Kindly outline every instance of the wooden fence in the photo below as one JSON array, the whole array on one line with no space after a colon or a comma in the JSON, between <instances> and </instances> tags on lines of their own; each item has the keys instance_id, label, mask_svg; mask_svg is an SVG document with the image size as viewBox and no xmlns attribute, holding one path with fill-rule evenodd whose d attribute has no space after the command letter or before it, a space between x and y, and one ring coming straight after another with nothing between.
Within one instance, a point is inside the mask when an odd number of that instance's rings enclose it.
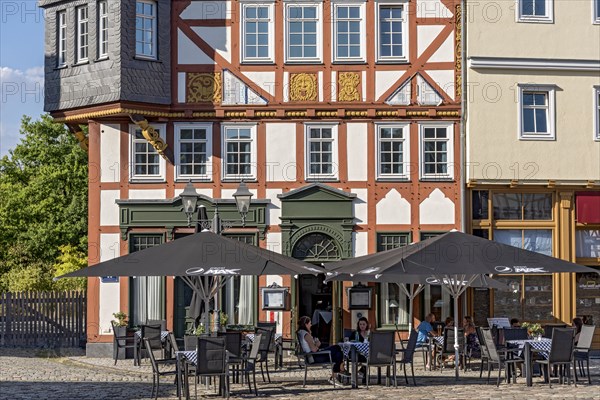
<instances>
[{"instance_id":1,"label":"wooden fence","mask_svg":"<svg viewBox=\"0 0 600 400\"><path fill-rule=\"evenodd\" d=\"M40 292L0 293L0 346L37 347L48 347L52 348L69 347L77 347L84 344L86 336L86 293L78 291L68 291L66 292Z\"/></svg>"}]
</instances>

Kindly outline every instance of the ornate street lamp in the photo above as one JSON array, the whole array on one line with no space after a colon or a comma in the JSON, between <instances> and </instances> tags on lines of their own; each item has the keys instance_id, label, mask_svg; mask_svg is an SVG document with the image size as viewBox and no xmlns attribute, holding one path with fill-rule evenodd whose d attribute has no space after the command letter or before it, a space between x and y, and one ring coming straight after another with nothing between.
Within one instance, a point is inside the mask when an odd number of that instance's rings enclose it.
<instances>
[{"instance_id":1,"label":"ornate street lamp","mask_svg":"<svg viewBox=\"0 0 600 400\"><path fill-rule=\"evenodd\" d=\"M235 199L238 210L241 216L242 226L246 226L245 225L246 216L249 210L251 199L253 195L249 190L244 182L242 181L239 186L237 190L233 195L234 199Z\"/></svg>"},{"instance_id":2,"label":"ornate street lamp","mask_svg":"<svg viewBox=\"0 0 600 400\"><path fill-rule=\"evenodd\" d=\"M195 212L198 198L198 194L195 189L190 179L185 187L183 192L180 195L185 213L187 217L188 227L192 226L191 225L192 217Z\"/></svg>"}]
</instances>

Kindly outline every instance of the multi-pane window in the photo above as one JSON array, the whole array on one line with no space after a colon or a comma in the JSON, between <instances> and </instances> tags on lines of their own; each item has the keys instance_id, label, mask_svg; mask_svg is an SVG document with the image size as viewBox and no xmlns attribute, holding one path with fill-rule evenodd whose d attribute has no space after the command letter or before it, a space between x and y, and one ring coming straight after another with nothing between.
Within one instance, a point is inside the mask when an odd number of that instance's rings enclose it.
<instances>
[{"instance_id":1,"label":"multi-pane window","mask_svg":"<svg viewBox=\"0 0 600 400\"><path fill-rule=\"evenodd\" d=\"M132 125L130 129L131 141L131 153L130 174L132 180L163 180L165 177L165 165L164 161L154 148L150 142L143 136L142 131L139 127ZM162 138L165 127L164 125L156 126L153 127Z\"/></svg>"},{"instance_id":2,"label":"multi-pane window","mask_svg":"<svg viewBox=\"0 0 600 400\"><path fill-rule=\"evenodd\" d=\"M84 62L88 60L88 24L89 20L88 15L88 6L81 6L76 9L76 62Z\"/></svg>"},{"instance_id":3,"label":"multi-pane window","mask_svg":"<svg viewBox=\"0 0 600 400\"><path fill-rule=\"evenodd\" d=\"M600 140L600 86L594 88L594 111L595 129L594 136L595 140Z\"/></svg>"},{"instance_id":4,"label":"multi-pane window","mask_svg":"<svg viewBox=\"0 0 600 400\"><path fill-rule=\"evenodd\" d=\"M177 156L178 162L176 170L176 178L183 178L210 179L210 163L212 150L211 141L212 132L210 125L178 125L176 129L178 141L177 148Z\"/></svg>"},{"instance_id":5,"label":"multi-pane window","mask_svg":"<svg viewBox=\"0 0 600 400\"><path fill-rule=\"evenodd\" d=\"M147 323L148 320L161 320L165 318L166 292L165 277L148 276L146 277L137 277L130 279L131 295L131 302L130 307L131 313L130 320L133 325L138 326ZM163 235L131 235L130 240L130 253L146 249L152 247L158 246L162 243Z\"/></svg>"},{"instance_id":6,"label":"multi-pane window","mask_svg":"<svg viewBox=\"0 0 600 400\"><path fill-rule=\"evenodd\" d=\"M307 178L319 178L332 179L336 178L337 169L336 162L337 155L336 146L337 131L335 126L307 126Z\"/></svg>"},{"instance_id":7,"label":"multi-pane window","mask_svg":"<svg viewBox=\"0 0 600 400\"><path fill-rule=\"evenodd\" d=\"M157 31L156 20L157 16L156 3L151 1L144 1L138 0L136 3L136 55L139 56L151 58L156 58L157 54Z\"/></svg>"},{"instance_id":8,"label":"multi-pane window","mask_svg":"<svg viewBox=\"0 0 600 400\"><path fill-rule=\"evenodd\" d=\"M66 51L67 43L66 39L67 35L67 30L66 11L61 11L57 13L57 21L58 35L57 39L58 43L58 47L57 51L58 57L57 66L62 66L66 64Z\"/></svg>"},{"instance_id":9,"label":"multi-pane window","mask_svg":"<svg viewBox=\"0 0 600 400\"><path fill-rule=\"evenodd\" d=\"M410 233L377 233L377 252L389 250L407 245L410 243Z\"/></svg>"},{"instance_id":10,"label":"multi-pane window","mask_svg":"<svg viewBox=\"0 0 600 400\"><path fill-rule=\"evenodd\" d=\"M363 22L364 18L361 18L361 14L364 14L362 5L356 5L336 4L334 7L334 16L335 20L334 25L334 38L335 42L334 47L335 52L334 56L336 61L346 61L363 60L362 50Z\"/></svg>"},{"instance_id":11,"label":"multi-pane window","mask_svg":"<svg viewBox=\"0 0 600 400\"><path fill-rule=\"evenodd\" d=\"M108 57L108 4L106 0L98 2L98 58Z\"/></svg>"},{"instance_id":12,"label":"multi-pane window","mask_svg":"<svg viewBox=\"0 0 600 400\"><path fill-rule=\"evenodd\" d=\"M553 18L553 0L518 0L518 10L517 8L518 16L519 21L536 21L551 22Z\"/></svg>"},{"instance_id":13,"label":"multi-pane window","mask_svg":"<svg viewBox=\"0 0 600 400\"><path fill-rule=\"evenodd\" d=\"M421 232L420 235L420 239L421 241L436 237L444 233L442 232Z\"/></svg>"},{"instance_id":14,"label":"multi-pane window","mask_svg":"<svg viewBox=\"0 0 600 400\"><path fill-rule=\"evenodd\" d=\"M453 178L453 156L452 133L452 125L421 125L421 177L425 179L445 178Z\"/></svg>"},{"instance_id":15,"label":"multi-pane window","mask_svg":"<svg viewBox=\"0 0 600 400\"><path fill-rule=\"evenodd\" d=\"M287 14L286 23L286 39L287 43L286 54L287 61L320 61L321 57L320 40L321 42L320 7L314 4L307 5L295 4L288 4L286 10Z\"/></svg>"},{"instance_id":16,"label":"multi-pane window","mask_svg":"<svg viewBox=\"0 0 600 400\"><path fill-rule=\"evenodd\" d=\"M251 62L256 61L273 61L271 39L273 36L273 4L243 4L242 11L243 15L242 34L242 41L243 61Z\"/></svg>"},{"instance_id":17,"label":"multi-pane window","mask_svg":"<svg viewBox=\"0 0 600 400\"><path fill-rule=\"evenodd\" d=\"M493 218L496 220L552 220L553 198L551 193L504 193L494 192L492 196L493 212Z\"/></svg>"},{"instance_id":18,"label":"multi-pane window","mask_svg":"<svg viewBox=\"0 0 600 400\"><path fill-rule=\"evenodd\" d=\"M597 24L600 24L600 0L592 0L593 2L593 22Z\"/></svg>"},{"instance_id":19,"label":"multi-pane window","mask_svg":"<svg viewBox=\"0 0 600 400\"><path fill-rule=\"evenodd\" d=\"M233 125L223 127L224 155L224 178L240 179L245 177L254 178L253 157L255 146L255 131L256 127L248 125L240 126Z\"/></svg>"},{"instance_id":20,"label":"multi-pane window","mask_svg":"<svg viewBox=\"0 0 600 400\"><path fill-rule=\"evenodd\" d=\"M520 86L520 126L519 139L555 139L554 126L554 97L555 89L546 87L532 87Z\"/></svg>"},{"instance_id":21,"label":"multi-pane window","mask_svg":"<svg viewBox=\"0 0 600 400\"><path fill-rule=\"evenodd\" d=\"M404 179L408 178L409 153L408 130L408 126L404 125L380 125L378 128L378 140L377 144L378 148L378 178L389 178Z\"/></svg>"},{"instance_id":22,"label":"multi-pane window","mask_svg":"<svg viewBox=\"0 0 600 400\"><path fill-rule=\"evenodd\" d=\"M406 19L405 10L404 5L380 4L378 8L378 44L377 48L379 61L384 61L389 60L391 61L406 60L406 51L405 47L406 41Z\"/></svg>"}]
</instances>

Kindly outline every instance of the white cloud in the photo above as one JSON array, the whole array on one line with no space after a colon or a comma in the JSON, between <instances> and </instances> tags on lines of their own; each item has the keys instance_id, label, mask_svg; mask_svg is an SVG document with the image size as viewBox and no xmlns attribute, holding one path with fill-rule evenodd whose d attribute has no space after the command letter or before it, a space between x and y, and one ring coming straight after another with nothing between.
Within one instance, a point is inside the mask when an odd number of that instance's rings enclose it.
<instances>
[{"instance_id":1,"label":"white cloud","mask_svg":"<svg viewBox=\"0 0 600 400\"><path fill-rule=\"evenodd\" d=\"M8 67L0 67L0 81L3 86L8 83L27 84L33 84L37 83L43 86L44 78L44 67L40 66L36 66L25 70L15 69Z\"/></svg>"}]
</instances>

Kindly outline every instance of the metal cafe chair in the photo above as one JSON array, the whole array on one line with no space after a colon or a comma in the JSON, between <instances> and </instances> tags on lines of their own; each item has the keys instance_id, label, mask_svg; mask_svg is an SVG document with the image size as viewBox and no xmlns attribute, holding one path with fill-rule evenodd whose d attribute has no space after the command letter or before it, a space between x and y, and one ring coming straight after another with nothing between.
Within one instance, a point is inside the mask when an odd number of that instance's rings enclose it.
<instances>
[{"instance_id":1,"label":"metal cafe chair","mask_svg":"<svg viewBox=\"0 0 600 400\"><path fill-rule=\"evenodd\" d=\"M589 354L596 326L584 325L581 330L578 342L575 346L574 351L574 361L579 367L580 372L582 377L586 377L586 373L583 367L584 360L587 365L587 372L588 382L591 386L591 379L589 371ZM577 369L574 365L575 373L575 379L577 382Z\"/></svg>"},{"instance_id":2,"label":"metal cafe chair","mask_svg":"<svg viewBox=\"0 0 600 400\"><path fill-rule=\"evenodd\" d=\"M390 368L391 368L395 388L396 386L396 365L395 336L395 332L391 331L389 332L372 332L369 344L369 355L366 362L366 383L367 389L369 388L370 368L373 367L386 367L386 386L389 386Z\"/></svg>"},{"instance_id":3,"label":"metal cafe chair","mask_svg":"<svg viewBox=\"0 0 600 400\"><path fill-rule=\"evenodd\" d=\"M552 387L552 383L550 375L550 368L554 366L566 367L570 385L571 379L571 364L573 363L574 349L574 329L570 328L554 328L552 335L551 349L548 355L548 359L537 359L533 361L536 363L545 366L545 372L550 387ZM562 374L559 374L559 382L562 381ZM576 380L573 380L574 383L576 387Z\"/></svg>"},{"instance_id":4,"label":"metal cafe chair","mask_svg":"<svg viewBox=\"0 0 600 400\"><path fill-rule=\"evenodd\" d=\"M151 397L154 396L157 400L161 376L175 376L175 382L179 391L178 377L176 365L177 363L177 358L155 359L154 352L150 340L144 337L143 342L144 346L147 352L152 366L153 374L153 384ZM165 367L171 367L166 370L162 369Z\"/></svg>"}]
</instances>

